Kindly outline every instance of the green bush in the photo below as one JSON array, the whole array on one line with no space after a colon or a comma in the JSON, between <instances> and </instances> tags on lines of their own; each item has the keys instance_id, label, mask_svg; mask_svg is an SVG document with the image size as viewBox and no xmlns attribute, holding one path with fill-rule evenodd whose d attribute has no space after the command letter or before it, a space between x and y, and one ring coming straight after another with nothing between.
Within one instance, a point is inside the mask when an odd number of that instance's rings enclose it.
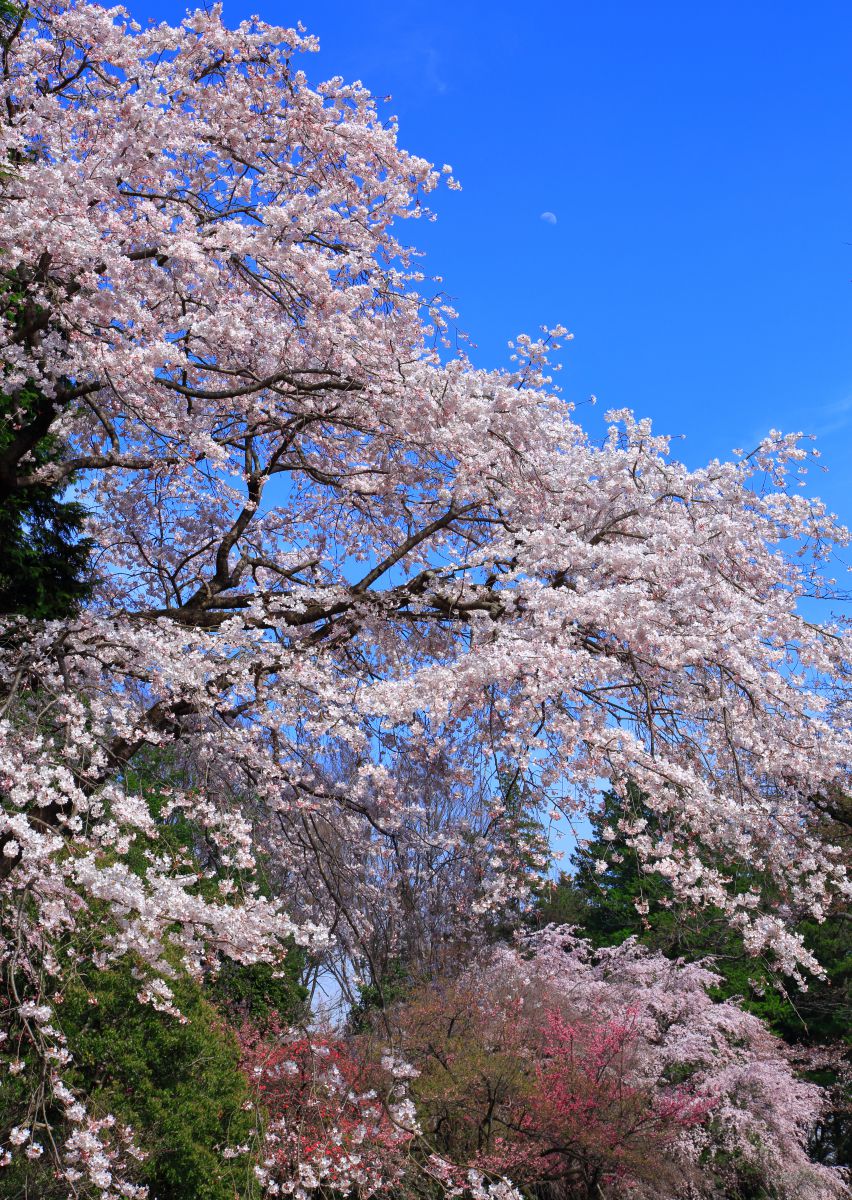
<instances>
[{"instance_id":1,"label":"green bush","mask_svg":"<svg viewBox=\"0 0 852 1200\"><path fill-rule=\"evenodd\" d=\"M148 1185L150 1200L229 1200L250 1195L251 1162L246 1154L226 1161L221 1150L252 1142L254 1114L242 1108L250 1093L240 1066L237 1042L198 985L183 976L171 985L184 1021L138 1002L139 982L129 965L90 973L67 991L60 1009L75 1063L71 1080L88 1099L90 1111L98 1117L111 1112L119 1122L131 1126L146 1157L140 1165L139 1181Z\"/></svg>"}]
</instances>

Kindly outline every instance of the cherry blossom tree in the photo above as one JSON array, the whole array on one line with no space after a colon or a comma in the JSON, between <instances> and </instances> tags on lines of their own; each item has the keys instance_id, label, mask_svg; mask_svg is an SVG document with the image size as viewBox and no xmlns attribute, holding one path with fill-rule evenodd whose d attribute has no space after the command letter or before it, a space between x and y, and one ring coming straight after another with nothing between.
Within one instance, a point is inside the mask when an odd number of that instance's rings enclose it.
<instances>
[{"instance_id":1,"label":"cherry blossom tree","mask_svg":"<svg viewBox=\"0 0 852 1200\"><path fill-rule=\"evenodd\" d=\"M470 864L469 921L515 901L523 888L524 849L503 835L505 771L518 772L526 802L583 811L606 778L624 801L623 834L680 899L722 907L753 949L770 949L788 970L817 966L786 926L791 907L821 916L846 886L839 856L815 835L820 818L847 786L850 755L847 629L806 620L800 601L832 590L824 569L846 536L821 505L787 486L808 455L796 437L773 433L752 453L692 470L670 457L668 440L622 411L599 447L586 436L553 386L548 362L566 331L516 339L510 369L484 372L448 344L452 310L425 280L399 232L404 221L421 218L444 172L397 147L396 131L361 85L308 83L299 59L315 45L305 32L248 21L229 31L217 6L175 26L138 27L122 9L61 1L27 8L4 34L0 263L1 330L8 436L0 440L0 502L73 480L98 551L95 595L81 614L51 621L10 614L0 633L0 881L14 1069L34 1072L34 1123L86 1122L62 1089L63 1033L50 1001L82 940L103 964L132 955L142 1001L170 1010L172 958L201 975L225 955L244 963L275 959L285 945L368 945L382 864L440 855ZM198 863L146 848L143 871L127 855L174 813L188 813L228 872L212 896ZM178 744L189 771L157 818L127 780L135 755ZM733 890L723 864L745 857L774 883L778 910L755 917L756 896ZM447 802L437 823L398 765L432 763ZM655 842L629 811L632 785L676 832ZM79 1131L68 1143L98 1189L114 1187L110 1172ZM253 869L258 845L277 870L277 894L260 889ZM37 453L48 434L60 455Z\"/></svg>"},{"instance_id":2,"label":"cherry blossom tree","mask_svg":"<svg viewBox=\"0 0 852 1200\"><path fill-rule=\"evenodd\" d=\"M245 1067L256 1090L259 1111L263 1114L262 1153L256 1172L264 1194L304 1196L319 1189L325 1192L370 1196L377 1192L399 1191L407 1169L407 1149L418 1128L405 1083L406 1072L388 1056L377 1063L359 1057L357 1047L332 1033L304 1033L273 1027L260 1033L246 1025L241 1032Z\"/></svg>"},{"instance_id":3,"label":"cherry blossom tree","mask_svg":"<svg viewBox=\"0 0 852 1200\"><path fill-rule=\"evenodd\" d=\"M564 927L551 927L515 948L495 947L458 978L419 992L393 1010L390 1017L399 1051L417 1071L411 1084L425 1146L442 1163L445 1183L464 1191L470 1170L532 1190L552 1185L568 1196L691 1198L755 1194L822 1200L847 1194L842 1173L808 1161L806 1137L824 1108L820 1089L796 1078L783 1044L757 1019L732 1002L716 1003L707 993L720 979L701 965L672 962L631 942L599 951Z\"/></svg>"}]
</instances>

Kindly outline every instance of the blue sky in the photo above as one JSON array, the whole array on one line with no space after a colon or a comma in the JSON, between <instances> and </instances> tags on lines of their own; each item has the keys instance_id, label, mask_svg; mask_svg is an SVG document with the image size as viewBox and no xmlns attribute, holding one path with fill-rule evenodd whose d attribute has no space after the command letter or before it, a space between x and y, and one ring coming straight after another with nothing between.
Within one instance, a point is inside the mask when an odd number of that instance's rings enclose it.
<instances>
[{"instance_id":1,"label":"blue sky","mask_svg":"<svg viewBox=\"0 0 852 1200\"><path fill-rule=\"evenodd\" d=\"M581 404L594 392L599 405L579 413L597 431L604 408L627 406L653 419L658 430L687 436L675 450L693 465L738 446L750 447L772 426L816 433L829 474L814 476L812 488L852 524L852 70L852 6L844 2L637 3L633 0L507 3L309 0L225 0L225 19L236 21L253 11L283 25L300 20L321 39L322 52L304 63L310 77L359 78L400 117L402 145L435 161L451 163L465 190L438 196L439 222L411 229L428 253L426 268L442 276L483 366L502 364L508 337L561 321L575 333L561 381L567 396ZM131 6L136 17L178 20L185 6L171 0L144 0Z\"/></svg>"}]
</instances>

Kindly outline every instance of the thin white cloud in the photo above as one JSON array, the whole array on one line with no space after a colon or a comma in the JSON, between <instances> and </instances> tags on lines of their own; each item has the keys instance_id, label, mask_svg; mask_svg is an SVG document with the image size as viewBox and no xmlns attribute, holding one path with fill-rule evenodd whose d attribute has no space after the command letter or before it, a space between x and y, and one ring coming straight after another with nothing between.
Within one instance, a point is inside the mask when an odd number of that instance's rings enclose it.
<instances>
[{"instance_id":1,"label":"thin white cloud","mask_svg":"<svg viewBox=\"0 0 852 1200\"><path fill-rule=\"evenodd\" d=\"M814 415L821 419L820 423L808 430L818 437L823 437L846 428L852 421L852 395L836 402L822 406L816 410Z\"/></svg>"},{"instance_id":2,"label":"thin white cloud","mask_svg":"<svg viewBox=\"0 0 852 1200\"><path fill-rule=\"evenodd\" d=\"M540 214L540 219L548 224L555 225L557 224L557 217L555 213L551 211L545 211Z\"/></svg>"},{"instance_id":3,"label":"thin white cloud","mask_svg":"<svg viewBox=\"0 0 852 1200\"><path fill-rule=\"evenodd\" d=\"M795 409L787 409L773 419L772 424L786 432L800 430L806 435L821 439L849 428L852 423L852 394L839 400L813 407L807 414ZM763 427L753 429L747 443L750 449L756 445L767 435L769 428L768 424Z\"/></svg>"},{"instance_id":4,"label":"thin white cloud","mask_svg":"<svg viewBox=\"0 0 852 1200\"><path fill-rule=\"evenodd\" d=\"M442 74L440 68L440 58L436 49L432 46L427 46L425 54L425 78L428 86L438 94L443 95L449 91L449 86Z\"/></svg>"}]
</instances>

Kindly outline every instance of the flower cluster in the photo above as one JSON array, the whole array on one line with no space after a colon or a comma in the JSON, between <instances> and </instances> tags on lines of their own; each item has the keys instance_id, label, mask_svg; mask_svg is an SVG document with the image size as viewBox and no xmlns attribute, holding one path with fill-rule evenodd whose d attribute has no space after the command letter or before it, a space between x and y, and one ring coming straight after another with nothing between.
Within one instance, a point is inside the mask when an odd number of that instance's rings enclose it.
<instances>
[{"instance_id":1,"label":"flower cluster","mask_svg":"<svg viewBox=\"0 0 852 1200\"><path fill-rule=\"evenodd\" d=\"M337 1193L369 1196L397 1185L405 1172L405 1149L418 1131L411 1104L401 1083L407 1071L386 1060L378 1071L359 1061L355 1049L339 1037L280 1031L271 1039L244 1028L241 1035L245 1067L253 1081L266 1118L261 1164L256 1173L267 1195L293 1195L299 1200L318 1189L332 1189Z\"/></svg>"}]
</instances>

